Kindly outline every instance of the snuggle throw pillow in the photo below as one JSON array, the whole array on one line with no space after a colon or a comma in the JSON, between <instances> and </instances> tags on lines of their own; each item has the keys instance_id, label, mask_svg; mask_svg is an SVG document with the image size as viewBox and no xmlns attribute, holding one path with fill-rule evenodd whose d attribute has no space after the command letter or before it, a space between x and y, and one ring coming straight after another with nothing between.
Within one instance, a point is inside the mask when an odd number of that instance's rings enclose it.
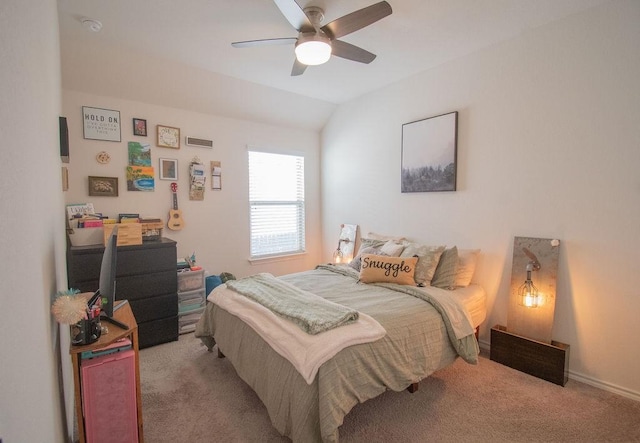
<instances>
[{"instance_id":1,"label":"snuggle throw pillow","mask_svg":"<svg viewBox=\"0 0 640 443\"><path fill-rule=\"evenodd\" d=\"M414 275L416 264L419 258L415 257L393 257L370 254L362 254L359 280L364 283L387 282L415 286Z\"/></svg>"}]
</instances>

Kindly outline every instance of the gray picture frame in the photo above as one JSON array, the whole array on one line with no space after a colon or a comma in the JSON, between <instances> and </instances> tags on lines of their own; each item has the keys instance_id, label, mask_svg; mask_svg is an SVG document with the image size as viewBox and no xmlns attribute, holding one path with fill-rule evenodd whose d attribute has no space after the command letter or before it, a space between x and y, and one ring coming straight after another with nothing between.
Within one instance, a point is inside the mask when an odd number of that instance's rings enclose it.
<instances>
[{"instance_id":1,"label":"gray picture frame","mask_svg":"<svg viewBox=\"0 0 640 443\"><path fill-rule=\"evenodd\" d=\"M402 128L401 190L402 193L456 191L457 187L457 139L458 111L452 112L404 124Z\"/></svg>"}]
</instances>

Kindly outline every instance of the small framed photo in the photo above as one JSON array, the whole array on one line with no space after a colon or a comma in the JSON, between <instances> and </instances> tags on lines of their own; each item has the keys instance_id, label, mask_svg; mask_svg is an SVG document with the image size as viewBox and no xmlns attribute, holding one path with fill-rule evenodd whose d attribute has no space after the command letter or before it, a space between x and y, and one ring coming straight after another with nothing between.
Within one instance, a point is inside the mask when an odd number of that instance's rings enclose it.
<instances>
[{"instance_id":1,"label":"small framed photo","mask_svg":"<svg viewBox=\"0 0 640 443\"><path fill-rule=\"evenodd\" d=\"M147 136L147 123L146 119L133 118L133 134L137 136Z\"/></svg>"},{"instance_id":2,"label":"small framed photo","mask_svg":"<svg viewBox=\"0 0 640 443\"><path fill-rule=\"evenodd\" d=\"M88 176L88 184L89 196L95 196L118 197L118 177L106 177Z\"/></svg>"},{"instance_id":3,"label":"small framed photo","mask_svg":"<svg viewBox=\"0 0 640 443\"><path fill-rule=\"evenodd\" d=\"M178 159L159 158L159 178L162 180L167 180L178 181Z\"/></svg>"},{"instance_id":4,"label":"small framed photo","mask_svg":"<svg viewBox=\"0 0 640 443\"><path fill-rule=\"evenodd\" d=\"M161 125L157 125L157 146L178 149L180 148L180 129L178 128Z\"/></svg>"}]
</instances>

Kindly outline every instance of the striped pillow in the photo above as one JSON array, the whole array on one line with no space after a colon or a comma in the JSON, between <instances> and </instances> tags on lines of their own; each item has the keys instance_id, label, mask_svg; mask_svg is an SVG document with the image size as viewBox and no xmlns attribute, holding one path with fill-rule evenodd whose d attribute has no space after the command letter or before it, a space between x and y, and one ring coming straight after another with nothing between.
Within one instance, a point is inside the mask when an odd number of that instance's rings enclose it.
<instances>
[{"instance_id":1,"label":"striped pillow","mask_svg":"<svg viewBox=\"0 0 640 443\"><path fill-rule=\"evenodd\" d=\"M410 257L417 256L418 260L415 271L414 278L417 285L430 285L441 256L446 246L434 246L422 245L415 243L409 243L403 251L400 257Z\"/></svg>"}]
</instances>

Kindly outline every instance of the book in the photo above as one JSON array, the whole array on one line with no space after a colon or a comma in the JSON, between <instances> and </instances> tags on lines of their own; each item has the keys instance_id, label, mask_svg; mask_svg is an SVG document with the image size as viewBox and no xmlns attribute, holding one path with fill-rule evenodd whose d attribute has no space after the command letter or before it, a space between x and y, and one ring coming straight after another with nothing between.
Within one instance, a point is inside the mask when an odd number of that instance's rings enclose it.
<instances>
[{"instance_id":1,"label":"book","mask_svg":"<svg viewBox=\"0 0 640 443\"><path fill-rule=\"evenodd\" d=\"M86 219L84 222L84 226L85 228L96 227L102 227L103 225L103 220L101 219Z\"/></svg>"},{"instance_id":2,"label":"book","mask_svg":"<svg viewBox=\"0 0 640 443\"><path fill-rule=\"evenodd\" d=\"M140 217L139 213L120 213L118 216L118 222L121 223L130 223L134 222L137 223Z\"/></svg>"},{"instance_id":3,"label":"book","mask_svg":"<svg viewBox=\"0 0 640 443\"><path fill-rule=\"evenodd\" d=\"M92 203L83 203L79 204L72 204L66 205L68 219L78 218L87 215L94 214L95 212L94 207Z\"/></svg>"}]
</instances>

